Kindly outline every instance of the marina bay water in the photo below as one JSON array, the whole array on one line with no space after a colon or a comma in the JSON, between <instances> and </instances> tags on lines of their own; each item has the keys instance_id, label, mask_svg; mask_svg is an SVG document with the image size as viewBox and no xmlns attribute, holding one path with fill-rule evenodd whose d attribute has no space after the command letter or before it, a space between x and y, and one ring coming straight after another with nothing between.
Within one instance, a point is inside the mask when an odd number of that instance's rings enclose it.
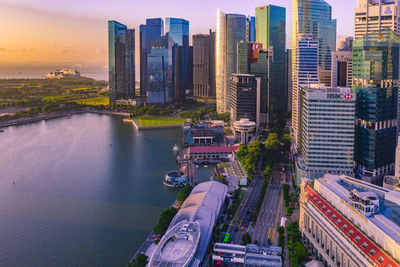
<instances>
[{"instance_id":1,"label":"marina bay water","mask_svg":"<svg viewBox=\"0 0 400 267\"><path fill-rule=\"evenodd\" d=\"M156 222L161 211L170 205L176 197L177 190L164 187L161 181L166 172L177 169L176 156L172 149L175 144L182 145L182 129L155 130L138 132L129 124L124 124L120 117L92 114L73 115L70 119L63 118L6 128L0 135L0 266L123 266L133 255L147 236ZM212 174L212 166L199 168L199 181L206 181Z\"/></svg>"}]
</instances>

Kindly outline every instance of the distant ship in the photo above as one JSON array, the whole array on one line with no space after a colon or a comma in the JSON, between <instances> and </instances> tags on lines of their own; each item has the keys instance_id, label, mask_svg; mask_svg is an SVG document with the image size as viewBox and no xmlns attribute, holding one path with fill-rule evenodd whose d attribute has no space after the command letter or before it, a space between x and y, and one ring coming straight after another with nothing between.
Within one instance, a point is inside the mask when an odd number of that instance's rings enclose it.
<instances>
[{"instance_id":1,"label":"distant ship","mask_svg":"<svg viewBox=\"0 0 400 267\"><path fill-rule=\"evenodd\" d=\"M177 144L174 144L173 149L174 152L178 152L179 150L179 148Z\"/></svg>"}]
</instances>

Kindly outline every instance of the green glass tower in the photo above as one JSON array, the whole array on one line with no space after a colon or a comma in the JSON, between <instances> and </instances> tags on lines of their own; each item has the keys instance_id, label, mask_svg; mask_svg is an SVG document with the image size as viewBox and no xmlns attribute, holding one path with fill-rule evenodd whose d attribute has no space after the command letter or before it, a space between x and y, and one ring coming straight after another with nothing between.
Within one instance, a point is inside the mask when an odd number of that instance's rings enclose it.
<instances>
[{"instance_id":1,"label":"green glass tower","mask_svg":"<svg viewBox=\"0 0 400 267\"><path fill-rule=\"evenodd\" d=\"M269 92L270 84L269 80L271 60L272 58L272 51L267 49L262 49L262 43L246 43L242 42L237 44L238 57L238 74L249 74L261 78L260 89L260 123L266 125L268 122L268 108L273 100L272 96Z\"/></svg>"},{"instance_id":2,"label":"green glass tower","mask_svg":"<svg viewBox=\"0 0 400 267\"><path fill-rule=\"evenodd\" d=\"M268 98L269 98L267 110L269 122L275 121L287 112L287 101L288 97L285 82L285 61L286 43L285 39L286 35L286 10L285 8L273 5L257 7L255 11L256 33L256 42L261 43L264 49L272 50L272 57L269 74L269 85Z\"/></svg>"},{"instance_id":3,"label":"green glass tower","mask_svg":"<svg viewBox=\"0 0 400 267\"><path fill-rule=\"evenodd\" d=\"M392 30L383 30L379 32L373 32L355 40L353 44L353 89L357 92L356 111L355 152L355 160L359 176L364 180L376 183L380 183L383 176L388 174L394 170L397 120L398 83L399 73L399 38Z\"/></svg>"}]
</instances>

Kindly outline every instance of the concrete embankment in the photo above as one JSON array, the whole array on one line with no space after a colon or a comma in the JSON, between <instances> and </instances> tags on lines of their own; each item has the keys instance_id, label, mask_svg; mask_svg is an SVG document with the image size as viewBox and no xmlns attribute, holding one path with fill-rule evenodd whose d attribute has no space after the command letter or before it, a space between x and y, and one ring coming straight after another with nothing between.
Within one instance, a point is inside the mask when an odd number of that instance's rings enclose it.
<instances>
[{"instance_id":1,"label":"concrete embankment","mask_svg":"<svg viewBox=\"0 0 400 267\"><path fill-rule=\"evenodd\" d=\"M50 114L35 116L37 117L27 117L5 122L0 122L0 127L16 126L19 125L29 123L37 122L42 120L46 120L56 118L69 116L75 114L87 113L87 110L72 110L74 111L59 112Z\"/></svg>"}]
</instances>

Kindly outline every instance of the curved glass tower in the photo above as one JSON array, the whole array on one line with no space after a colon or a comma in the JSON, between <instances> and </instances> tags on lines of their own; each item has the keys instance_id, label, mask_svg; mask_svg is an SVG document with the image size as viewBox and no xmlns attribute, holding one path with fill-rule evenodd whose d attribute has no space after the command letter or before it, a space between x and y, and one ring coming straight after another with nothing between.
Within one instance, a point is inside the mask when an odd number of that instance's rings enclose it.
<instances>
[{"instance_id":1,"label":"curved glass tower","mask_svg":"<svg viewBox=\"0 0 400 267\"><path fill-rule=\"evenodd\" d=\"M246 16L235 14L226 14L218 9L217 12L217 21L216 44L216 87L217 109L218 112L230 112L230 75L237 72L237 43L246 41Z\"/></svg>"},{"instance_id":2,"label":"curved glass tower","mask_svg":"<svg viewBox=\"0 0 400 267\"><path fill-rule=\"evenodd\" d=\"M299 34L305 33L312 34L312 38L319 41L319 53L318 58L319 72L331 73L331 55L336 49L336 20L332 18L332 9L330 5L323 0L293 0L292 3L292 77L295 77L297 53L296 55ZM292 127L297 141L299 128L295 126L298 125L299 116L298 107L299 109L298 85L296 79L293 80L292 115Z\"/></svg>"}]
</instances>

